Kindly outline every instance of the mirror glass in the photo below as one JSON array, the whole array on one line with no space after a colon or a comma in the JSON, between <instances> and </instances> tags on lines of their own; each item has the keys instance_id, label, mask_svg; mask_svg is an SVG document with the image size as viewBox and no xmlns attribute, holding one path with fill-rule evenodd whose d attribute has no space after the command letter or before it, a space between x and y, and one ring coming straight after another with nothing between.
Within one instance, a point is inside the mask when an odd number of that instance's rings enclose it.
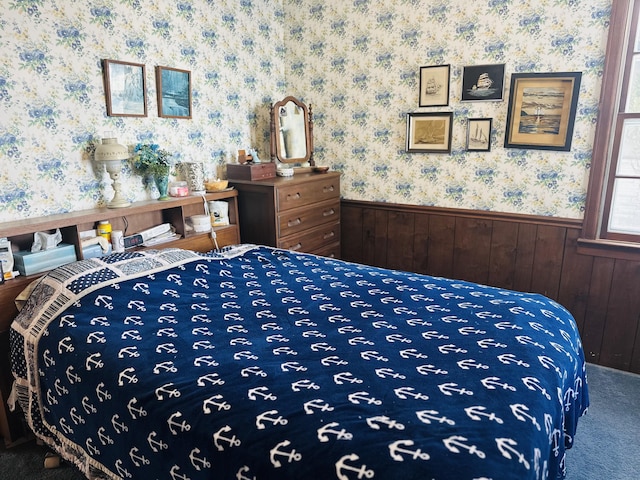
<instances>
[{"instance_id":1,"label":"mirror glass","mask_svg":"<svg viewBox=\"0 0 640 480\"><path fill-rule=\"evenodd\" d=\"M271 152L272 160L277 160L284 163L307 163L313 166L313 150L311 109L294 97L289 96L271 106Z\"/></svg>"}]
</instances>

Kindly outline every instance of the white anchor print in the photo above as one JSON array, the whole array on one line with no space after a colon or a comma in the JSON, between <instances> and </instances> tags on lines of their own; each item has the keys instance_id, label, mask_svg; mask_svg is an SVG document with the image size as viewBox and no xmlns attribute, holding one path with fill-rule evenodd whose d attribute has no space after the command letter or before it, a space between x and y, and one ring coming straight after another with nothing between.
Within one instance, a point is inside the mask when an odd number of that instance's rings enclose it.
<instances>
[{"instance_id":1,"label":"white anchor print","mask_svg":"<svg viewBox=\"0 0 640 480\"><path fill-rule=\"evenodd\" d=\"M294 461L298 462L302 459L302 455L298 453L293 448L290 452L280 449L288 447L292 443L288 440L284 440L276 445L273 449L270 450L270 458L271 462L275 468L280 468L282 464L279 458L283 457L287 459L288 463L290 463Z\"/></svg>"},{"instance_id":2,"label":"white anchor print","mask_svg":"<svg viewBox=\"0 0 640 480\"><path fill-rule=\"evenodd\" d=\"M349 475L345 472L354 472L358 474L357 479L368 478L368 479L373 478L375 473L372 469L367 469L365 464L358 467L353 466L347 463L347 461L352 462L357 462L360 457L356 454L351 454L341 457L336 464L336 474L339 480L349 480Z\"/></svg>"}]
</instances>

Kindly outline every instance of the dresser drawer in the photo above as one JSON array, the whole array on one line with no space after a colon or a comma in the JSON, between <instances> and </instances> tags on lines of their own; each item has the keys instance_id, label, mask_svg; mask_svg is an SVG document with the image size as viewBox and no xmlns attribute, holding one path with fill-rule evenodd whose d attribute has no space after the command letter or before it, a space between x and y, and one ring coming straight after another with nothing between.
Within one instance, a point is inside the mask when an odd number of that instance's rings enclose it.
<instances>
[{"instance_id":1,"label":"dresser drawer","mask_svg":"<svg viewBox=\"0 0 640 480\"><path fill-rule=\"evenodd\" d=\"M330 223L319 227L308 230L304 232L283 238L278 243L278 247L295 251L312 252L325 248L329 245L338 242L340 238L340 222Z\"/></svg>"},{"instance_id":2,"label":"dresser drawer","mask_svg":"<svg viewBox=\"0 0 640 480\"><path fill-rule=\"evenodd\" d=\"M278 235L279 238L301 232L304 230L318 226L325 223L340 221L340 201L339 200L331 200L315 204L311 207L305 207L297 209L285 211L277 215Z\"/></svg>"},{"instance_id":3,"label":"dresser drawer","mask_svg":"<svg viewBox=\"0 0 640 480\"><path fill-rule=\"evenodd\" d=\"M294 185L279 187L277 191L277 207L278 211L282 211L306 205L314 204L320 202L332 199L339 199L340 191L339 176L331 176L312 182L299 183Z\"/></svg>"}]
</instances>

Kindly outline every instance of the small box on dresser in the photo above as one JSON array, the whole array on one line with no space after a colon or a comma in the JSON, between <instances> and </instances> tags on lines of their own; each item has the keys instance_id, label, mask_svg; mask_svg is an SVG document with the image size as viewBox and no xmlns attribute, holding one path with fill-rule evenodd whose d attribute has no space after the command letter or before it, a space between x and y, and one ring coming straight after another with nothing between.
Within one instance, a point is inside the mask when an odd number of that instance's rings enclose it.
<instances>
[{"instance_id":1,"label":"small box on dresser","mask_svg":"<svg viewBox=\"0 0 640 480\"><path fill-rule=\"evenodd\" d=\"M227 178L230 180L258 180L276 177L276 164L271 162L270 163L242 164L227 164Z\"/></svg>"}]
</instances>

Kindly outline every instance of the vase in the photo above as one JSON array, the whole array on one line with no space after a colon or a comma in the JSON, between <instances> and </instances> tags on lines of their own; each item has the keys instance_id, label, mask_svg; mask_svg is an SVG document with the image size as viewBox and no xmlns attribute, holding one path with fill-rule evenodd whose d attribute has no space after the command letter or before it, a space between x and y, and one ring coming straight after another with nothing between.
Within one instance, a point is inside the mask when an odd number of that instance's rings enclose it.
<instances>
[{"instance_id":1,"label":"vase","mask_svg":"<svg viewBox=\"0 0 640 480\"><path fill-rule=\"evenodd\" d=\"M168 194L168 187L169 179L168 175L162 175L154 177L155 183L160 195L158 200L167 200L171 198Z\"/></svg>"},{"instance_id":2,"label":"vase","mask_svg":"<svg viewBox=\"0 0 640 480\"><path fill-rule=\"evenodd\" d=\"M185 163L180 163L178 169L187 182L190 193L193 194L204 193L205 189L204 179L205 181L204 168L203 163L197 163L187 162Z\"/></svg>"}]
</instances>

